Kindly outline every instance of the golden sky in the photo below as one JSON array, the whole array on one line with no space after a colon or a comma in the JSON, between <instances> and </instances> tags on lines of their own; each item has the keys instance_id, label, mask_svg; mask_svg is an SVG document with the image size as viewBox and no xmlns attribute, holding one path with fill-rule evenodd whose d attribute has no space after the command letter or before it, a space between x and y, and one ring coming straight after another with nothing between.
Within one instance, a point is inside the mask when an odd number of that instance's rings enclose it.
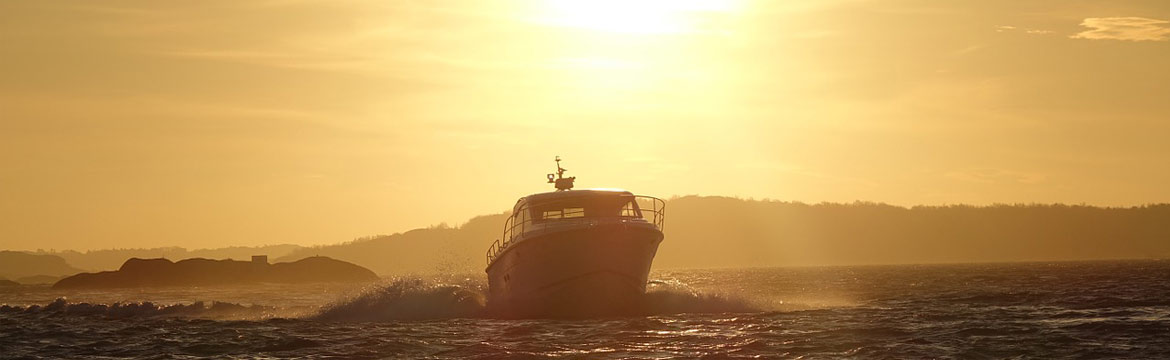
<instances>
[{"instance_id":1,"label":"golden sky","mask_svg":"<svg viewBox=\"0 0 1170 360\"><path fill-rule=\"evenodd\" d=\"M819 1L673 0L651 1L386 1L276 0L175 2L5 1L0 7L0 249L81 249L178 245L191 248L282 243L321 244L447 222L455 225L474 215L505 211L522 195L552 189L543 181L558 154L581 187L620 187L651 195L722 195L812 202L864 200L902 204L1058 202L1121 206L1170 201L1170 5L1164 1Z\"/></svg>"}]
</instances>

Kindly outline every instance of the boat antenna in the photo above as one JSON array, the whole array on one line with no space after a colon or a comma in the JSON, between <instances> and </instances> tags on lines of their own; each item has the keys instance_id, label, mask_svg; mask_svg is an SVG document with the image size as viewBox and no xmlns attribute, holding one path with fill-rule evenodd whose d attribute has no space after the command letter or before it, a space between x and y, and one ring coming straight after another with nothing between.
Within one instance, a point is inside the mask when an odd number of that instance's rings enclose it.
<instances>
[{"instance_id":1,"label":"boat antenna","mask_svg":"<svg viewBox=\"0 0 1170 360\"><path fill-rule=\"evenodd\" d=\"M555 160L557 164L557 172L554 174L547 174L548 183L552 183L556 187L557 191L571 190L573 188L575 177L563 177L563 172L568 171L560 166L560 157L556 155Z\"/></svg>"}]
</instances>

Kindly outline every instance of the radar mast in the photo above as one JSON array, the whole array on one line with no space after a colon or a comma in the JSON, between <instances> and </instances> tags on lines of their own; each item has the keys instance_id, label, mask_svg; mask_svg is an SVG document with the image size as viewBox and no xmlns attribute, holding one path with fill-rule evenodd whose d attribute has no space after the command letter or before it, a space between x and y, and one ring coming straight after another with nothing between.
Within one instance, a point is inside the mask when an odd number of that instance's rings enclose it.
<instances>
[{"instance_id":1,"label":"radar mast","mask_svg":"<svg viewBox=\"0 0 1170 360\"><path fill-rule=\"evenodd\" d=\"M554 175L553 173L547 174L548 183L552 183L556 187L557 191L571 190L573 188L575 177L563 177L563 172L568 171L560 166L560 157L556 155L555 160L557 164L557 171Z\"/></svg>"}]
</instances>

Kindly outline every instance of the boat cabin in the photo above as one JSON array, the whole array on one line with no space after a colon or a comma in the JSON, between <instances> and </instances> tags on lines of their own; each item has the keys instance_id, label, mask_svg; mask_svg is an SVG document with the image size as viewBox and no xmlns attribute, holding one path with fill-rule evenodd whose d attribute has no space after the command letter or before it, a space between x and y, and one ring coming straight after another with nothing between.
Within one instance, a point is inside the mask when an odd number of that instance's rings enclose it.
<instances>
[{"instance_id":1,"label":"boat cabin","mask_svg":"<svg viewBox=\"0 0 1170 360\"><path fill-rule=\"evenodd\" d=\"M512 212L520 217L517 221L530 221L534 223L543 223L565 219L584 218L613 218L617 217L634 218L642 218L641 211L633 194L627 191L617 190L575 190L544 193L531 195L520 199Z\"/></svg>"},{"instance_id":2,"label":"boat cabin","mask_svg":"<svg viewBox=\"0 0 1170 360\"><path fill-rule=\"evenodd\" d=\"M548 231L567 226L578 226L588 223L592 224L618 222L652 224L660 228L663 224L664 201L653 197L635 195L628 191L613 189L593 189L591 190L569 190L534 194L519 199L513 210L512 215L505 223L502 241L505 245L528 233Z\"/></svg>"},{"instance_id":3,"label":"boat cabin","mask_svg":"<svg viewBox=\"0 0 1170 360\"><path fill-rule=\"evenodd\" d=\"M604 224L624 224L624 226L639 226L652 227L661 232L664 220L664 201L654 197L635 195L628 191L616 189L604 189L572 190L574 177L563 177L565 170L559 166L559 156L556 160L558 164L557 173L548 174L548 182L555 184L557 191L529 195L518 200L504 226L502 237L494 242L487 252L487 259L489 264L502 252L515 242L527 236L536 236L553 232L569 230L574 227L586 227Z\"/></svg>"}]
</instances>

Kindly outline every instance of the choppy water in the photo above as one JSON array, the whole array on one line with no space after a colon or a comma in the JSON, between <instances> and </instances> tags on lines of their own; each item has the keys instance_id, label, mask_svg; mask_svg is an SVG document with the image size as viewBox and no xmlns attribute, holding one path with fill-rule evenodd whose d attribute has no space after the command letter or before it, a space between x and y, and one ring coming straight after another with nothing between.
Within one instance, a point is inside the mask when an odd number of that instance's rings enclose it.
<instances>
[{"instance_id":1,"label":"choppy water","mask_svg":"<svg viewBox=\"0 0 1170 360\"><path fill-rule=\"evenodd\" d=\"M112 292L61 292L42 287L0 289L0 335L0 358L38 357L53 358L107 357L164 358L209 357L457 358L696 358L771 357L838 358L842 357L883 358L1170 358L1170 261L1001 264L696 270L654 272L646 316L581 320L498 320L484 309L481 278L393 279L362 289L339 285L237 287L204 289L161 289Z\"/></svg>"}]
</instances>

